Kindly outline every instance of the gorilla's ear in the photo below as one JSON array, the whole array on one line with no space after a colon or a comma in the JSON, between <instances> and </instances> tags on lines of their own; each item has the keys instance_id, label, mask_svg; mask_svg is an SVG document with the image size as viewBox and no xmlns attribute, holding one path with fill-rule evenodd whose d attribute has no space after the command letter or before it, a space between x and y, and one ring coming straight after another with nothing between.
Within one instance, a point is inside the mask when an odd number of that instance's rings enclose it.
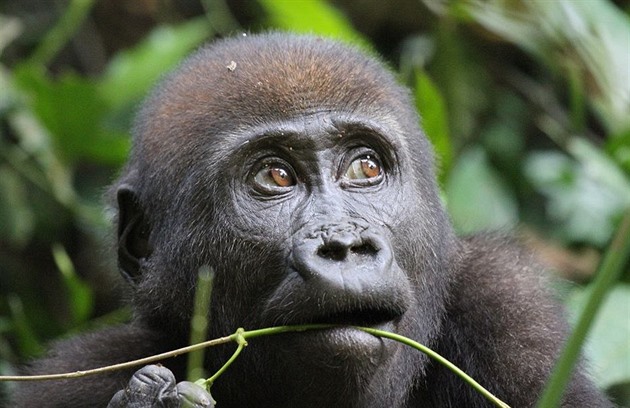
<instances>
[{"instance_id":1,"label":"gorilla's ear","mask_svg":"<svg viewBox=\"0 0 630 408\"><path fill-rule=\"evenodd\" d=\"M141 263L142 259L147 258L151 253L151 247L149 241L150 231L150 227L146 220L143 208L141 206L134 189L128 185L120 185L117 190L117 198L119 211L118 216L118 265L121 272L124 277L131 282L136 282L141 274Z\"/></svg>"}]
</instances>

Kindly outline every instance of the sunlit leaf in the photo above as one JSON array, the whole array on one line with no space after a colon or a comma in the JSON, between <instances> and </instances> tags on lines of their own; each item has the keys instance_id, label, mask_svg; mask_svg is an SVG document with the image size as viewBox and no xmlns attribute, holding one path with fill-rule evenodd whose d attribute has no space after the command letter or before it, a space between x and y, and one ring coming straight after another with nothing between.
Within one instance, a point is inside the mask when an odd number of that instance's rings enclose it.
<instances>
[{"instance_id":1,"label":"sunlit leaf","mask_svg":"<svg viewBox=\"0 0 630 408\"><path fill-rule=\"evenodd\" d=\"M190 51L209 38L211 32L209 22L204 18L198 18L176 26L164 26L154 29L147 38L135 47L118 53L109 64L105 73L99 84L99 92L103 99L111 107L125 107L138 102L164 73L170 70L187 55Z\"/></svg>"},{"instance_id":2,"label":"sunlit leaf","mask_svg":"<svg viewBox=\"0 0 630 408\"><path fill-rule=\"evenodd\" d=\"M296 1L259 0L259 4L263 7L268 16L270 24L274 27L295 32L319 34L328 36L354 43L361 43L367 46L368 42L363 39L361 35L354 29L342 12L337 9L328 2L321 0Z\"/></svg>"}]
</instances>

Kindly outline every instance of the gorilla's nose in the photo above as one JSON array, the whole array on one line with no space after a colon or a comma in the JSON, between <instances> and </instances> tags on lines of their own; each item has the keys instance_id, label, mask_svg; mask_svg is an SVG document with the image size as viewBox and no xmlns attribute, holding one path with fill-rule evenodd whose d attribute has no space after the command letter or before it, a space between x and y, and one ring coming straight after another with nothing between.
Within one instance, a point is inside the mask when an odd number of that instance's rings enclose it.
<instances>
[{"instance_id":1,"label":"gorilla's nose","mask_svg":"<svg viewBox=\"0 0 630 408\"><path fill-rule=\"evenodd\" d=\"M322 258L333 261L346 261L353 256L376 256L378 251L371 239L365 239L355 230L350 231L346 230L342 230L331 234L323 234L321 243L317 249L317 255Z\"/></svg>"},{"instance_id":2,"label":"gorilla's nose","mask_svg":"<svg viewBox=\"0 0 630 408\"><path fill-rule=\"evenodd\" d=\"M392 266L392 252L386 240L368 227L348 223L323 226L306 234L299 234L294 240L292 258L294 267L305 280L316 287L336 291L341 291L347 294L378 290L378 287L391 272Z\"/></svg>"}]
</instances>

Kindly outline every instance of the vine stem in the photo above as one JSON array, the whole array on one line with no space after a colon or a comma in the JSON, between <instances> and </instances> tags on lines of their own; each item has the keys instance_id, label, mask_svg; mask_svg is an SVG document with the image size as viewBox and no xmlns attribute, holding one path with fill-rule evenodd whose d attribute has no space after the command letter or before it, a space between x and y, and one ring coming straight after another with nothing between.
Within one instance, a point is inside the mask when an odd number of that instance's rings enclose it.
<instances>
[{"instance_id":1,"label":"vine stem","mask_svg":"<svg viewBox=\"0 0 630 408\"><path fill-rule=\"evenodd\" d=\"M0 382L5 381L35 381L54 380L78 378L93 375L116 371L153 363L163 360L208 347L224 344L236 341L236 334L215 339L163 353L143 358L112 365L101 367L94 369L77 371L65 373L40 375L12 376L0 376Z\"/></svg>"},{"instance_id":2,"label":"vine stem","mask_svg":"<svg viewBox=\"0 0 630 408\"><path fill-rule=\"evenodd\" d=\"M233 342L238 342L238 337L241 336L245 339L290 332L298 332L302 331L337 327L337 325L327 324L312 324L314 325L291 326L280 326L241 332L237 331L231 335L218 338L158 354L147 357L116 364L88 370L83 370L65 373L38 375L12 376L0 376L0 382L7 381L35 381L54 380L78 378L126 369L158 362L165 359L176 357L180 355L205 348Z\"/></svg>"},{"instance_id":3,"label":"vine stem","mask_svg":"<svg viewBox=\"0 0 630 408\"><path fill-rule=\"evenodd\" d=\"M57 374L24 376L0 376L0 381L28 381L66 379L75 378L134 367L148 364L204 348L236 341L238 347L236 351L220 370L204 383L210 385L232 364L247 344L247 339L290 332L300 332L310 330L326 329L342 327L334 324L306 324L308 325L279 326L247 331L241 328L231 335L215 339L152 356L127 362L99 368L96 369ZM459 368L436 352L421 344L404 336L389 332L368 327L348 326L376 336L390 339L417 349L446 367L469 384L495 405L502 408L511 408L507 404L492 394Z\"/></svg>"},{"instance_id":4,"label":"vine stem","mask_svg":"<svg viewBox=\"0 0 630 408\"><path fill-rule=\"evenodd\" d=\"M502 408L510 408L510 406L492 394L471 377L448 360L436 352L425 346L409 338L393 333L377 329L367 327L351 326L357 329L371 334L380 337L391 339L417 349L438 362L450 370L470 385L495 405Z\"/></svg>"},{"instance_id":5,"label":"vine stem","mask_svg":"<svg viewBox=\"0 0 630 408\"><path fill-rule=\"evenodd\" d=\"M203 384L208 390L217 378L227 370L227 369L238 356L244 348L248 344L245 338L244 334L245 332L243 328L239 328L236 333L236 339L238 346L236 350L227 362L212 376L206 380Z\"/></svg>"}]
</instances>

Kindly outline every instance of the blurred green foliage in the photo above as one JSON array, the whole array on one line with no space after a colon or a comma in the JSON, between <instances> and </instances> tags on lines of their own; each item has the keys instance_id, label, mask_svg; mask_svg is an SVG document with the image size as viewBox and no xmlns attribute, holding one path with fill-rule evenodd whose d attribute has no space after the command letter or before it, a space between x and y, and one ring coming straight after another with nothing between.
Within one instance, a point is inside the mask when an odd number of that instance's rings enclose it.
<instances>
[{"instance_id":1,"label":"blurred green foliage","mask_svg":"<svg viewBox=\"0 0 630 408\"><path fill-rule=\"evenodd\" d=\"M152 85L195 47L219 33L278 29L331 36L383 54L412 92L425 130L436 149L443 196L459 233L508 228L533 231L536 240L552 250L550 262L567 275L581 281L568 292L568 308L577 315L582 308L595 263L582 265L576 251L604 252L630 200L630 17L609 1L535 0L426 0L410 3L418 26L398 27L396 23L407 19L395 8L381 8L383 16L370 16L372 22L382 21L382 27L366 33L357 28L362 16L346 2L253 0L240 2L242 9L230 9L231 2L219 0L189 1L193 11L178 11L173 1L158 2L164 8L145 12L157 16L129 46L113 48L95 74L68 56L69 49L82 49L86 24L105 41L120 35L114 29L97 31L89 23L98 22L107 6L92 1L72 0L56 11L54 23L41 29L25 25L37 13L12 14L0 6L0 374L11 374L19 361L42 352L44 342L63 334L126 318L112 299L120 296L107 258L108 218L99 198L128 153L133 114ZM592 332L589 348L598 383L628 405L630 390L630 320L630 270L627 266L620 283L610 292ZM565 268L559 258L577 262L579 266ZM378 36L388 29L396 36ZM4 385L0 383L0 405Z\"/></svg>"},{"instance_id":2,"label":"blurred green foliage","mask_svg":"<svg viewBox=\"0 0 630 408\"><path fill-rule=\"evenodd\" d=\"M599 386L605 389L620 384L630 384L630 364L626 364L630 359L630 348L628 343L630 339L630 326L628 322L630 301L630 284L618 284L610 293L603 306L598 319L592 329L592 334L587 346L587 352L593 362L593 377ZM571 310L581 310L588 294L585 288L576 288L566 301Z\"/></svg>"}]
</instances>

